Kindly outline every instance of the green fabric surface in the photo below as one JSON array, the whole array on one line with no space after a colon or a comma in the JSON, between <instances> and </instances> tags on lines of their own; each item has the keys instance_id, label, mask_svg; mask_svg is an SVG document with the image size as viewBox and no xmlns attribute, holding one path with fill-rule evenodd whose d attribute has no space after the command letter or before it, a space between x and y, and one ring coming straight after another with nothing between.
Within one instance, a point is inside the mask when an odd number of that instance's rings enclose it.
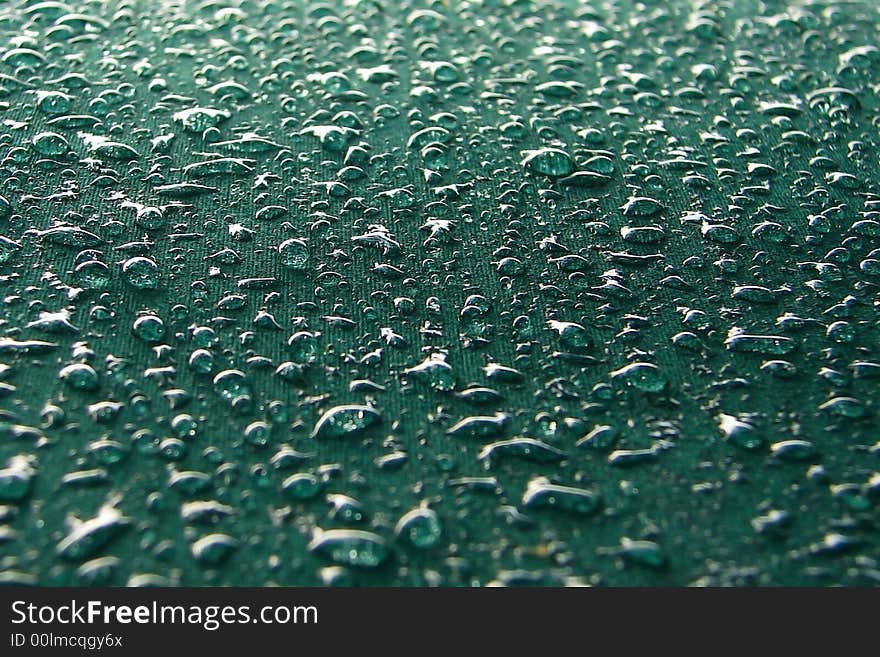
<instances>
[{"instance_id":1,"label":"green fabric surface","mask_svg":"<svg viewBox=\"0 0 880 657\"><path fill-rule=\"evenodd\" d=\"M50 585L469 585L878 585L880 454L877 416L880 378L880 176L878 172L879 11L873 2L644 1L300 2L286 0L11 2L0 11L0 583Z\"/></svg>"}]
</instances>

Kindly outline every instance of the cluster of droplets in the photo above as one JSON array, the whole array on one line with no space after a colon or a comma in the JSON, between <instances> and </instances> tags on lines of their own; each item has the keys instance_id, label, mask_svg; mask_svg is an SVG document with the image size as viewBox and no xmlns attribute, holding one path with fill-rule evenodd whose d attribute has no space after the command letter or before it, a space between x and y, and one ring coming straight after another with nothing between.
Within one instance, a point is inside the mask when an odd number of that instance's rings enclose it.
<instances>
[{"instance_id":1,"label":"cluster of droplets","mask_svg":"<svg viewBox=\"0 0 880 657\"><path fill-rule=\"evenodd\" d=\"M21 0L0 11L0 276L0 584L597 584L876 583L880 445L875 425L880 374L880 189L877 185L878 15L859 3L678 0L666 3L518 1L298 2L289 1L56 3Z\"/></svg>"}]
</instances>

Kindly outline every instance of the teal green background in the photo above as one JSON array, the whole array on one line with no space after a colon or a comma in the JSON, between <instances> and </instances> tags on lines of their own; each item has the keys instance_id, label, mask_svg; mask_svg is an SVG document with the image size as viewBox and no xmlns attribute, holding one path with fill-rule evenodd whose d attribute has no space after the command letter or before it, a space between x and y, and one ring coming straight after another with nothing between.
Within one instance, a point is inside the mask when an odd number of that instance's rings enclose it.
<instances>
[{"instance_id":1,"label":"teal green background","mask_svg":"<svg viewBox=\"0 0 880 657\"><path fill-rule=\"evenodd\" d=\"M0 10L0 282L0 583L49 585L860 585L878 584L878 423L880 224L877 166L878 14L873 3L789 2L146 2L5 3ZM367 531L371 542L320 553L310 541L331 528ZM321 415L341 405L367 405L378 417L370 424L354 415L337 431L315 430ZM573 509L564 487L528 497L536 482L580 489ZM737 333L780 337L743 352ZM471 417L495 417L475 432L448 430ZM492 458L478 458L487 444L520 437L542 442L495 446ZM395 530L404 514L421 507L426 521ZM227 369L240 372L234 390L213 378ZM184 182L207 186L169 194L162 186ZM314 334L305 347L287 341L300 330ZM156 265L137 278L137 256Z\"/></svg>"}]
</instances>

